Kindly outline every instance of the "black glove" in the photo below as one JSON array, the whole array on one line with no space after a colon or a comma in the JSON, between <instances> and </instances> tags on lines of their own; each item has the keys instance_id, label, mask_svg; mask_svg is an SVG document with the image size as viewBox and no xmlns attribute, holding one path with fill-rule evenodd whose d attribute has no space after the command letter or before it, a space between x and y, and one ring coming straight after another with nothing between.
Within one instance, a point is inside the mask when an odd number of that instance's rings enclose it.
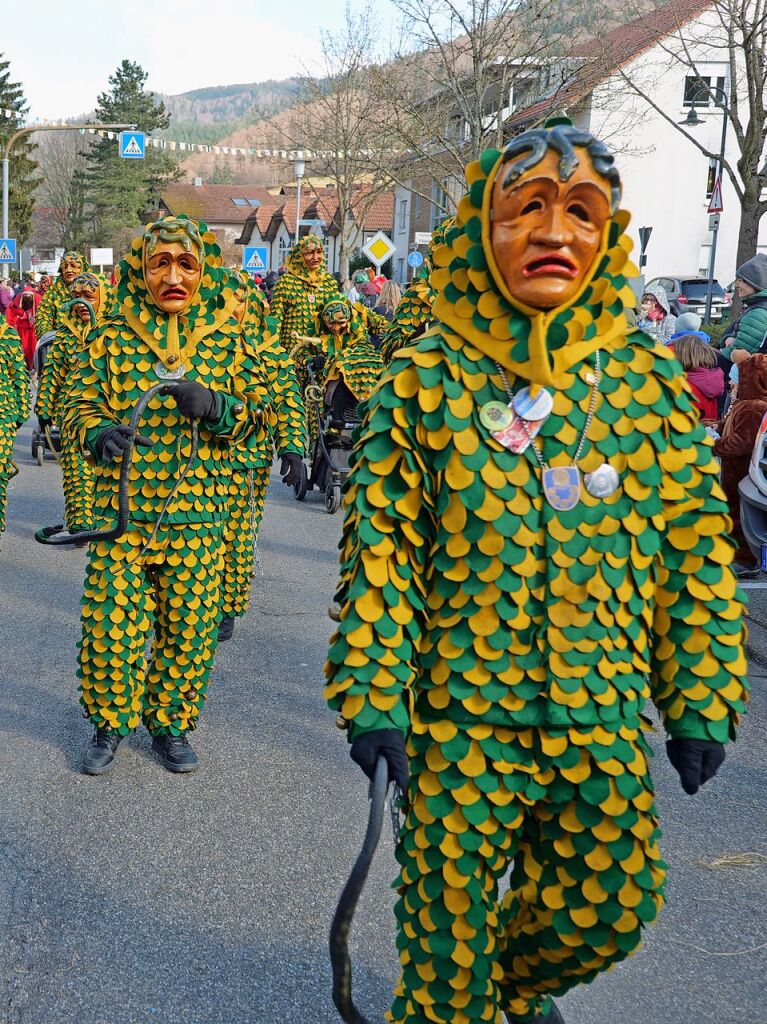
<instances>
[{"instance_id":1,"label":"black glove","mask_svg":"<svg viewBox=\"0 0 767 1024\"><path fill-rule=\"evenodd\" d=\"M299 483L301 476L302 459L298 454L293 452L284 454L281 458L280 473L282 478L282 482L288 487L292 487Z\"/></svg>"},{"instance_id":2,"label":"black glove","mask_svg":"<svg viewBox=\"0 0 767 1024\"><path fill-rule=\"evenodd\" d=\"M96 456L101 462L108 463L117 461L133 444L150 448L154 442L150 439L137 434L133 430L128 424L120 424L106 428L100 432L95 441L94 448Z\"/></svg>"},{"instance_id":3,"label":"black glove","mask_svg":"<svg viewBox=\"0 0 767 1024\"><path fill-rule=\"evenodd\" d=\"M352 743L350 753L353 760L358 764L369 779L373 780L378 756L384 757L388 766L389 778L399 786L403 793L407 793L409 773L404 737L398 729L381 729L358 735Z\"/></svg>"},{"instance_id":4,"label":"black glove","mask_svg":"<svg viewBox=\"0 0 767 1024\"><path fill-rule=\"evenodd\" d=\"M714 777L726 756L724 746L718 742L697 740L685 738L675 738L667 741L666 746L668 758L679 775L682 787L688 795L695 794L701 786Z\"/></svg>"},{"instance_id":5,"label":"black glove","mask_svg":"<svg viewBox=\"0 0 767 1024\"><path fill-rule=\"evenodd\" d=\"M323 354L318 354L313 357L308 364L310 369L315 373L319 372L324 366L326 362L326 356Z\"/></svg>"},{"instance_id":6,"label":"black glove","mask_svg":"<svg viewBox=\"0 0 767 1024\"><path fill-rule=\"evenodd\" d=\"M175 400L180 413L188 418L215 421L220 415L218 398L215 392L195 381L183 381L166 392Z\"/></svg>"},{"instance_id":7,"label":"black glove","mask_svg":"<svg viewBox=\"0 0 767 1024\"><path fill-rule=\"evenodd\" d=\"M41 432L45 432L45 430L51 426L53 421L49 418L43 417L38 416L38 427Z\"/></svg>"}]
</instances>

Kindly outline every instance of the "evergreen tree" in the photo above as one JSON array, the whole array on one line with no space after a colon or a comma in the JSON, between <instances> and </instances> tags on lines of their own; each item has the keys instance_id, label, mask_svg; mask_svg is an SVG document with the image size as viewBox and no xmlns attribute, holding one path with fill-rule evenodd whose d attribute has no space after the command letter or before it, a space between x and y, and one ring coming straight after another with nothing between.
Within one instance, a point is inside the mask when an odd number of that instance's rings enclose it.
<instances>
[{"instance_id":1,"label":"evergreen tree","mask_svg":"<svg viewBox=\"0 0 767 1024\"><path fill-rule=\"evenodd\" d=\"M38 181L35 175L37 165L33 157L35 146L27 136L23 136L13 145L9 166L9 235L16 238L19 246L23 245L30 236L32 228L32 214L35 203L35 192ZM11 135L22 127L28 109L21 84L11 81L9 63L0 52L0 108L13 111L14 115L9 118L0 113L0 146L3 150Z\"/></svg>"},{"instance_id":2,"label":"evergreen tree","mask_svg":"<svg viewBox=\"0 0 767 1024\"><path fill-rule=\"evenodd\" d=\"M99 138L93 145L88 158L87 180L96 244L107 245L126 228L140 223L151 200L163 186L180 176L172 155L147 146L145 160L121 159L116 141ZM151 134L168 128L171 119L163 104L144 88L148 74L136 63L124 59L109 80L110 90L99 95L95 118L98 122L134 124L138 130Z\"/></svg>"}]
</instances>

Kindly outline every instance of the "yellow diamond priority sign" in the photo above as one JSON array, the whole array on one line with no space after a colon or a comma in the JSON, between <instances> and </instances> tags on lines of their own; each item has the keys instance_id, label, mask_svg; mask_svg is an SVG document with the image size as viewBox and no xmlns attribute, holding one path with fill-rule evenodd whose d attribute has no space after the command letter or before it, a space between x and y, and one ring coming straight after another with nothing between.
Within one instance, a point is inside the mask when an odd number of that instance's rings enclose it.
<instances>
[{"instance_id":1,"label":"yellow diamond priority sign","mask_svg":"<svg viewBox=\"0 0 767 1024\"><path fill-rule=\"evenodd\" d=\"M362 252L373 262L378 270L398 250L390 238L383 231L378 231L362 248Z\"/></svg>"}]
</instances>

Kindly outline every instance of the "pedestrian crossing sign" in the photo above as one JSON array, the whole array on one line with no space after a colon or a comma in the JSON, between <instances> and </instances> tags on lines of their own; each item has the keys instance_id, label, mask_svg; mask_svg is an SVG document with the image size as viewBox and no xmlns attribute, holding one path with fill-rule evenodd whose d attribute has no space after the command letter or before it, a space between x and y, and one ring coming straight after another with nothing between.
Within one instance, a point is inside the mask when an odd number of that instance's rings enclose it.
<instances>
[{"instance_id":1,"label":"pedestrian crossing sign","mask_svg":"<svg viewBox=\"0 0 767 1024\"><path fill-rule=\"evenodd\" d=\"M269 246L247 246L244 248L243 263L243 269L252 274L265 274L269 269Z\"/></svg>"},{"instance_id":2,"label":"pedestrian crossing sign","mask_svg":"<svg viewBox=\"0 0 767 1024\"><path fill-rule=\"evenodd\" d=\"M0 238L0 264L15 264L17 261L17 242L15 238Z\"/></svg>"},{"instance_id":3,"label":"pedestrian crossing sign","mask_svg":"<svg viewBox=\"0 0 767 1024\"><path fill-rule=\"evenodd\" d=\"M145 159L146 139L145 133L137 131L122 131L119 136L119 156L126 159Z\"/></svg>"}]
</instances>

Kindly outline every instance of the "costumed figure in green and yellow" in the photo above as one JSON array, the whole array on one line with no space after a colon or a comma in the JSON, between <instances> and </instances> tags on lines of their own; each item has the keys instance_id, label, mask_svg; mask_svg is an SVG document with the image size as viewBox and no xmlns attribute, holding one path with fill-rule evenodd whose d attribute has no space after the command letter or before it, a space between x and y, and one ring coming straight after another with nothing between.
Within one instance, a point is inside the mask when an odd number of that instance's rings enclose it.
<instances>
[{"instance_id":1,"label":"costumed figure in green and yellow","mask_svg":"<svg viewBox=\"0 0 767 1024\"><path fill-rule=\"evenodd\" d=\"M18 471L13 461L13 451L17 432L26 420L29 412L29 375L26 367L22 345L17 332L0 316L0 538L6 527L6 505L8 482Z\"/></svg>"},{"instance_id":2,"label":"costumed figure in green and yellow","mask_svg":"<svg viewBox=\"0 0 767 1024\"><path fill-rule=\"evenodd\" d=\"M287 271L279 277L272 293L270 311L277 323L279 339L285 351L291 351L293 335L317 335L319 328L320 309L331 299L339 295L338 283L326 269L324 247L318 235L308 234L292 247L287 262Z\"/></svg>"},{"instance_id":3,"label":"costumed figure in green and yellow","mask_svg":"<svg viewBox=\"0 0 767 1024\"><path fill-rule=\"evenodd\" d=\"M325 407L338 409L338 419L344 418L343 409L366 401L376 386L383 370L383 364L379 353L370 340L363 324L354 314L351 303L343 296L326 303L321 312L321 319L324 329L318 337L305 336L298 337L292 355L302 388L308 379L307 372L310 368L317 384L323 391ZM314 403L309 403L307 410L310 451L313 451L318 429L317 410Z\"/></svg>"},{"instance_id":4,"label":"costumed figure in green and yellow","mask_svg":"<svg viewBox=\"0 0 767 1024\"><path fill-rule=\"evenodd\" d=\"M225 548L221 595L221 620L218 632L219 643L232 637L235 618L245 614L249 604L257 541L271 469L274 447L281 462L282 482L291 487L298 483L306 447L305 414L301 393L292 361L281 345L274 331L274 323L268 315L268 305L261 291L249 277L243 275L237 295L238 304L235 313L242 326L242 342L266 378L273 417L270 431L254 433L230 448L232 469L230 477L228 510L224 533Z\"/></svg>"},{"instance_id":5,"label":"costumed figure in green and yellow","mask_svg":"<svg viewBox=\"0 0 767 1024\"><path fill-rule=\"evenodd\" d=\"M327 665L327 698L348 723L352 756L370 776L380 756L406 791L407 816L398 842L398 944L401 972L390 1017L397 1024L562 1023L553 1000L632 954L661 908L665 875L642 708L652 698L668 731L667 753L690 795L716 773L746 703L741 594L730 566L734 548L712 448L673 353L627 325L624 308L632 302L627 213L619 211L620 182L611 152L593 137L561 120L516 137L503 152L487 151L467 168L468 192L434 257L435 327L400 352L368 401L347 490L338 622ZM497 885L511 868L510 889L500 900Z\"/></svg>"},{"instance_id":6,"label":"costumed figure in green and yellow","mask_svg":"<svg viewBox=\"0 0 767 1024\"><path fill-rule=\"evenodd\" d=\"M93 511L95 527L111 526L117 515L120 462L136 443L129 477L130 523L122 537L90 544L83 603L79 670L82 703L96 731L85 755L84 772L98 775L111 768L119 742L144 722L167 769L177 772L193 771L198 761L187 739L203 706L217 641L219 595L231 446L266 428L270 416L264 380L240 341L240 325L234 316L235 286L221 264L220 251L206 225L182 218L167 217L148 226L119 267L116 304L90 335L65 403L64 426L96 460ZM161 383L181 382L151 399L135 436L127 421L139 398L150 388ZM147 666L144 653L150 638L153 642Z\"/></svg>"},{"instance_id":7,"label":"costumed figure in green and yellow","mask_svg":"<svg viewBox=\"0 0 767 1024\"><path fill-rule=\"evenodd\" d=\"M434 290L430 284L430 278L433 268L433 253L436 246L443 244L446 230L455 223L452 217L444 221L435 228L424 262L416 273L397 306L392 322L388 324L381 341L381 351L384 362L388 364L399 349L411 343L425 331L433 317Z\"/></svg>"},{"instance_id":8,"label":"costumed figure in green and yellow","mask_svg":"<svg viewBox=\"0 0 767 1024\"><path fill-rule=\"evenodd\" d=\"M84 273L92 273L92 268L83 255L75 251L71 250L64 253L60 261L58 275L52 284L46 289L37 311L35 321L35 329L38 340L46 333L57 329L61 317L62 307L70 302L71 297L70 288L76 277Z\"/></svg>"},{"instance_id":9,"label":"costumed figure in green and yellow","mask_svg":"<svg viewBox=\"0 0 767 1024\"><path fill-rule=\"evenodd\" d=\"M49 430L54 423L61 425L63 409L81 352L86 348L86 340L92 328L107 313L112 291L102 279L91 273L84 273L75 278L70 287L70 301L80 299L84 301L71 305L63 304L59 307L55 339L51 344L41 373L35 405L35 410L41 431ZM65 524L70 533L90 530L92 526L93 465L87 461L76 437L68 435L60 425L61 448L59 458L61 465L65 507ZM54 533L64 529L63 524L44 528L43 533Z\"/></svg>"}]
</instances>

